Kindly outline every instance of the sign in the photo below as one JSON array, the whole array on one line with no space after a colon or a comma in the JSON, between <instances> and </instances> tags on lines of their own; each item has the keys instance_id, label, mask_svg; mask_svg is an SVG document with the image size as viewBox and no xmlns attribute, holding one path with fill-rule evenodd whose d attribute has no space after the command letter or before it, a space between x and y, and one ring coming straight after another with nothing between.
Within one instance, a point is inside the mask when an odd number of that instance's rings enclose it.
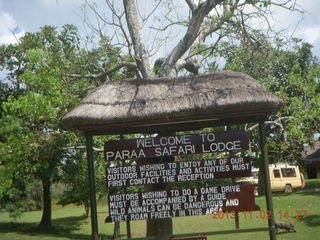
<instances>
[{"instance_id":1,"label":"sign","mask_svg":"<svg viewBox=\"0 0 320 240\"><path fill-rule=\"evenodd\" d=\"M107 168L107 187L119 187L152 184L159 184L173 182L198 181L199 180L209 180L222 178L245 177L251 176L251 161L249 157L228 157L230 158L225 158L202 160L198 160L175 162L169 162L153 164L112 167Z\"/></svg>"},{"instance_id":2,"label":"sign","mask_svg":"<svg viewBox=\"0 0 320 240\"><path fill-rule=\"evenodd\" d=\"M151 219L159 219L186 216L203 215L210 214L214 211L251 211L260 210L259 206L256 205L254 199L254 185L250 184L235 185L208 187L204 187L189 189L178 189L158 191L115 194L110 194L108 198L109 200L109 216L106 220L106 222L114 222Z\"/></svg>"},{"instance_id":3,"label":"sign","mask_svg":"<svg viewBox=\"0 0 320 240\"><path fill-rule=\"evenodd\" d=\"M116 141L110 141L106 142L104 148L105 158L107 161L114 160L123 160L170 156L196 154L197 153L207 153L245 150L249 149L249 142L248 137L245 131L231 131L233 132L210 133L203 133L191 135L185 135L163 136L141 138Z\"/></svg>"}]
</instances>

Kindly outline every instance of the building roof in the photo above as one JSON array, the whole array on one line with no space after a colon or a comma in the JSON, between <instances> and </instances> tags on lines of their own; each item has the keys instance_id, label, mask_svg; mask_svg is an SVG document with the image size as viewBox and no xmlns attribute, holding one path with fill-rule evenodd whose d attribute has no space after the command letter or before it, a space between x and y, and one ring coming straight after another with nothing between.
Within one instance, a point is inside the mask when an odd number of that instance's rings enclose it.
<instances>
[{"instance_id":1,"label":"building roof","mask_svg":"<svg viewBox=\"0 0 320 240\"><path fill-rule=\"evenodd\" d=\"M304 159L304 165L309 167L314 166L319 166L320 164L320 142L318 141L310 145L306 146L304 149L303 155Z\"/></svg>"},{"instance_id":2,"label":"building roof","mask_svg":"<svg viewBox=\"0 0 320 240\"><path fill-rule=\"evenodd\" d=\"M137 79L129 79L106 83L96 89L83 100L81 104L69 112L61 121L68 127L94 134L102 134L144 132L156 132L161 130L186 130L217 125L226 125L227 123L256 121L278 110L284 102L274 95L265 91L258 82L249 76L238 72L224 71L218 71L213 73L183 77L169 78Z\"/></svg>"}]
</instances>

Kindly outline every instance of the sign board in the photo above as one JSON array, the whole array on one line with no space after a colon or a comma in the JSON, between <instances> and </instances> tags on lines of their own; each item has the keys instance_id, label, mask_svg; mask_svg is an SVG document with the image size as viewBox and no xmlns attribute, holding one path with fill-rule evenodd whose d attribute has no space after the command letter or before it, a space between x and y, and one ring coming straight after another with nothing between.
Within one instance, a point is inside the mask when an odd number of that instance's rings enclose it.
<instances>
[{"instance_id":1,"label":"sign board","mask_svg":"<svg viewBox=\"0 0 320 240\"><path fill-rule=\"evenodd\" d=\"M106 142L104 148L105 158L107 161L114 160L123 160L170 156L196 154L200 153L227 152L245 150L249 149L249 142L248 137L245 131L229 131L231 132L211 133L203 133L191 135L185 135L163 136L141 138L116 141L110 141Z\"/></svg>"},{"instance_id":2,"label":"sign board","mask_svg":"<svg viewBox=\"0 0 320 240\"><path fill-rule=\"evenodd\" d=\"M209 214L215 211L251 211L260 210L259 206L256 205L254 199L254 185L250 184L237 184L235 185L208 187L204 187L189 189L178 189L157 191L116 194L110 194L108 198L109 200L109 216L106 220L106 222L114 222L151 219L159 219L186 216L202 215Z\"/></svg>"},{"instance_id":3,"label":"sign board","mask_svg":"<svg viewBox=\"0 0 320 240\"><path fill-rule=\"evenodd\" d=\"M209 180L222 178L245 177L251 176L251 161L249 157L230 157L228 158L224 158L201 160L197 160L187 161L158 163L154 164L138 165L115 167L111 167L107 168L107 187L119 187L152 184L159 184L173 182L179 182L203 180Z\"/></svg>"}]
</instances>

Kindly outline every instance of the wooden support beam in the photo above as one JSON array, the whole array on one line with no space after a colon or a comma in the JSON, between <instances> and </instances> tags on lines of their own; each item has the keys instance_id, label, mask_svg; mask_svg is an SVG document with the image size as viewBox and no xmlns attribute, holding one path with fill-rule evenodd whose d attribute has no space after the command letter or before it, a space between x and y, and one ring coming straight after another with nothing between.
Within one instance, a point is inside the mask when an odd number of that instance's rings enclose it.
<instances>
[{"instance_id":1,"label":"wooden support beam","mask_svg":"<svg viewBox=\"0 0 320 240\"><path fill-rule=\"evenodd\" d=\"M270 240L276 240L275 226L274 223L275 222L274 217L271 187L270 183L269 166L269 162L267 148L265 130L265 126L264 121L259 121L259 125L260 145L262 154L263 166L264 180L266 195L266 201L267 209L271 214L270 213L270 218L268 219L269 229Z\"/></svg>"},{"instance_id":2,"label":"wooden support beam","mask_svg":"<svg viewBox=\"0 0 320 240\"><path fill-rule=\"evenodd\" d=\"M87 157L88 177L89 188L90 198L91 218L91 226L92 232L91 239L94 240L99 240L98 232L97 211L96 200L95 179L94 174L93 153L93 144L92 135L87 135L86 138Z\"/></svg>"}]
</instances>

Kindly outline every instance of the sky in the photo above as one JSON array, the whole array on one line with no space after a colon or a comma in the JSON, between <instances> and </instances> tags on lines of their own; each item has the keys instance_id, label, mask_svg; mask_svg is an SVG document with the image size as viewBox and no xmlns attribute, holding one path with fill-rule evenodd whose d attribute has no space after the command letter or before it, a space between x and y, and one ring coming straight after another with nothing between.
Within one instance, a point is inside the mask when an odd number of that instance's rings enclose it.
<instances>
[{"instance_id":1,"label":"sky","mask_svg":"<svg viewBox=\"0 0 320 240\"><path fill-rule=\"evenodd\" d=\"M82 16L81 5L85 0L0 0L0 44L16 43L18 38L22 36L26 32L37 32L41 26L48 25L61 26L64 24L75 24L79 29L80 33L85 34L85 30ZM270 19L271 23L278 29L286 29L284 35L301 38L314 46L313 52L320 58L320 0L297 0L298 4L304 9L305 13L302 19L298 13L281 10L276 12L273 19ZM105 7L103 0L96 0L101 9ZM93 16L88 16L95 22Z\"/></svg>"}]
</instances>

